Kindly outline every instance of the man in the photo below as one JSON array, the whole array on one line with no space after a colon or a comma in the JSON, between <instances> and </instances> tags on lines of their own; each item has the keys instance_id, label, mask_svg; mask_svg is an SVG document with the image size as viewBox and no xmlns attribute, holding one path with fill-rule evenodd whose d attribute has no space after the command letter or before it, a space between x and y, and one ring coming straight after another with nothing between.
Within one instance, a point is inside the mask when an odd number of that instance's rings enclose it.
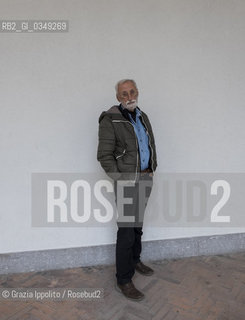
<instances>
[{"instance_id":1,"label":"man","mask_svg":"<svg viewBox=\"0 0 245 320\"><path fill-rule=\"evenodd\" d=\"M144 210L151 192L153 180L153 174L157 166L157 160L155 142L150 122L147 116L138 106L138 90L135 81L131 79L122 79L116 85L116 96L121 105L112 106L109 110L102 112L99 118L99 141L97 153L97 158L105 172L114 180L114 187L116 198L116 202L122 200L118 198L118 185L120 181L130 181L133 183L124 188L124 198L132 198L132 203L124 205L124 210L123 214L126 218L127 222L117 222L118 229L117 233L116 252L116 289L129 299L136 300L143 300L144 294L135 288L132 280L135 270L146 276L152 275L154 271L152 269L141 262L140 257L142 247L141 242ZM142 192L142 184L144 188Z\"/></svg>"}]
</instances>

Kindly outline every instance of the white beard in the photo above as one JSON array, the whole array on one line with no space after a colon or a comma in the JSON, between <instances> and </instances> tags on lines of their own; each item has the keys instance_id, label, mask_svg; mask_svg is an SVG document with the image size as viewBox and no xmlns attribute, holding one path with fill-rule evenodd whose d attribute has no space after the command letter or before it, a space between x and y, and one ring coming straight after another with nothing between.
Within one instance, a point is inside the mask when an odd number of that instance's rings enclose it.
<instances>
[{"instance_id":1,"label":"white beard","mask_svg":"<svg viewBox=\"0 0 245 320\"><path fill-rule=\"evenodd\" d=\"M135 109L138 105L138 104L137 100L130 100L132 101L127 101L125 105L123 104L124 107L131 112L135 110Z\"/></svg>"}]
</instances>

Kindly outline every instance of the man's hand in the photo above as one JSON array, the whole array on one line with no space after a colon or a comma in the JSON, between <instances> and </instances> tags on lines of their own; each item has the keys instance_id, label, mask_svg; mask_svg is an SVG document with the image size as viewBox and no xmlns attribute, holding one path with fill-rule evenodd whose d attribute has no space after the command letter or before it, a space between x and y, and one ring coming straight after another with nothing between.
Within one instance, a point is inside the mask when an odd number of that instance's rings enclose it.
<instances>
[{"instance_id":1,"label":"man's hand","mask_svg":"<svg viewBox=\"0 0 245 320\"><path fill-rule=\"evenodd\" d=\"M147 169L141 172L141 176L144 176L145 174L149 174L150 177L154 176L153 175L153 171L151 169L147 168Z\"/></svg>"}]
</instances>

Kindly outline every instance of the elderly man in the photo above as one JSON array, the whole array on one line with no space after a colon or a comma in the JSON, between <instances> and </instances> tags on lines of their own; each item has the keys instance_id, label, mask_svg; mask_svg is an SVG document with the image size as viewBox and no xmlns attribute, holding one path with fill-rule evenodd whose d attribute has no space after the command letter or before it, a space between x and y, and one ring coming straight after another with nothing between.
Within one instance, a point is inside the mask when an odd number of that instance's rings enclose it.
<instances>
[{"instance_id":1,"label":"elderly man","mask_svg":"<svg viewBox=\"0 0 245 320\"><path fill-rule=\"evenodd\" d=\"M147 116L138 106L138 90L135 81L131 79L122 79L116 85L116 96L120 104L113 106L108 110L102 112L99 118L99 141L97 153L97 158L105 172L114 180L114 186L116 202L120 201L118 194L118 183L121 181L132 181L131 185L124 186L124 197L132 199L132 203L124 205L124 218L130 218L117 223L118 229L117 233L116 252L116 289L129 299L136 300L143 300L144 294L134 287L132 280L135 270L141 274L147 276L152 275L154 271L149 267L142 263L140 256L142 247L141 242L144 210L151 192L154 172L157 166L157 160L155 142L150 122ZM144 187L142 197L142 184Z\"/></svg>"}]
</instances>

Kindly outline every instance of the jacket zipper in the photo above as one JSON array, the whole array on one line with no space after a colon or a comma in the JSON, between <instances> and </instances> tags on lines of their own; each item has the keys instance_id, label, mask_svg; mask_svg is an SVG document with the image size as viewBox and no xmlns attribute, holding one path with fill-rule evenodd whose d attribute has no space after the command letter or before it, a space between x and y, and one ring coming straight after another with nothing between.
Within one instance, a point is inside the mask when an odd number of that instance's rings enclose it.
<instances>
[{"instance_id":1,"label":"jacket zipper","mask_svg":"<svg viewBox=\"0 0 245 320\"><path fill-rule=\"evenodd\" d=\"M121 157L125 154L126 149L124 149L122 154L119 155L115 158L117 159Z\"/></svg>"},{"instance_id":2,"label":"jacket zipper","mask_svg":"<svg viewBox=\"0 0 245 320\"><path fill-rule=\"evenodd\" d=\"M136 144L137 156L136 170L135 174L135 178L134 182L136 181L137 177L138 160L138 146L137 137L135 132L134 127L130 121L124 120L112 120L112 122L128 122L133 128L133 132L134 130Z\"/></svg>"}]
</instances>

